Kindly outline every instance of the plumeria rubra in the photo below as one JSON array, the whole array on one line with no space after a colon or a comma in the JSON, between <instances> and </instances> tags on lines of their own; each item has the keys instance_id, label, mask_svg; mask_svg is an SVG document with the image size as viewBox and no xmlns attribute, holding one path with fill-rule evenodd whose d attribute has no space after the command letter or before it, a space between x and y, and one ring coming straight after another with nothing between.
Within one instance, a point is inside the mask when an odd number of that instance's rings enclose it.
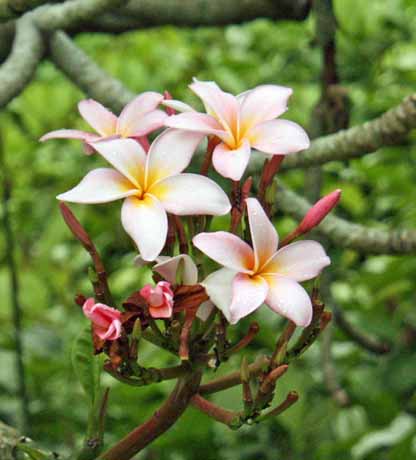
<instances>
[{"instance_id":1,"label":"plumeria rubra","mask_svg":"<svg viewBox=\"0 0 416 460\"><path fill-rule=\"evenodd\" d=\"M120 311L101 303L96 303L94 298L88 298L83 305L83 311L86 317L91 320L94 332L100 339L112 341L118 339L121 334L121 313Z\"/></svg>"},{"instance_id":2,"label":"plumeria rubra","mask_svg":"<svg viewBox=\"0 0 416 460\"><path fill-rule=\"evenodd\" d=\"M89 204L110 202L119 199L124 199L121 215L123 227L136 243L143 259L150 261L155 259L161 252L166 240L168 225L167 212L178 215L193 215L197 214L220 215L228 213L231 207L226 194L216 183L206 177L194 174L180 174L190 163L193 154L201 139L201 134L171 129L165 131L154 140L147 155L139 143L131 139L117 139L93 143L95 148L115 169L101 168L90 171L77 186L69 191L58 196L58 200Z\"/></svg>"},{"instance_id":3,"label":"plumeria rubra","mask_svg":"<svg viewBox=\"0 0 416 460\"><path fill-rule=\"evenodd\" d=\"M169 282L165 281L159 281L154 288L149 284L145 285L140 291L141 296L148 302L148 306L150 315L154 318L169 318L172 316L173 306L173 298L174 294L172 290Z\"/></svg>"},{"instance_id":4,"label":"plumeria rubra","mask_svg":"<svg viewBox=\"0 0 416 460\"><path fill-rule=\"evenodd\" d=\"M252 312L265 303L274 311L292 320L296 325L305 327L309 325L312 317L312 304L308 294L299 283L316 277L324 267L330 264L330 260L319 243L312 241L301 241L290 244L278 250L278 234L257 200L249 197L246 202L253 249L245 242L235 235L226 232L202 233L194 237L193 244L211 258L225 267L209 275L202 284L206 289L211 300L223 313L230 323L235 323Z\"/></svg>"},{"instance_id":5,"label":"plumeria rubra","mask_svg":"<svg viewBox=\"0 0 416 460\"><path fill-rule=\"evenodd\" d=\"M276 118L283 114L287 109L287 102L292 93L290 88L274 85L262 85L236 96L221 90L215 82L194 81L189 87L195 94L199 96L205 105L206 113L198 113L191 107L178 101L164 101L165 105L184 112L166 119L165 124L167 126L216 136L220 141L214 150L212 160L214 168L223 176L236 181L240 180L249 162L252 148L270 155L284 155L293 153L309 148L309 138L305 131L297 124L291 121Z\"/></svg>"},{"instance_id":6,"label":"plumeria rubra","mask_svg":"<svg viewBox=\"0 0 416 460\"><path fill-rule=\"evenodd\" d=\"M78 105L79 112L84 119L98 134L78 130L68 129L61 129L50 132L41 137L40 141L59 138L79 139L85 142L87 146L85 150L87 154L94 153L92 142L114 137L127 138L139 138L146 135L155 130L162 127L167 116L165 112L156 108L163 100L163 95L156 92L145 92L139 95L128 104L124 108L118 117L97 101L90 99L81 101Z\"/></svg>"},{"instance_id":7,"label":"plumeria rubra","mask_svg":"<svg viewBox=\"0 0 416 460\"><path fill-rule=\"evenodd\" d=\"M90 277L97 302L80 294L76 300L92 323L94 352L106 354L103 369L122 383L138 387L177 378L175 389L156 414L104 453L76 457L128 460L170 427L191 403L205 414L234 429L278 415L297 401L297 392L290 392L282 403L270 410L277 382L287 370L289 362L303 353L325 328L332 315L325 311L316 288L309 294L300 283L317 276L331 262L323 247L315 241L292 241L318 224L341 198L338 190L314 205L296 229L285 238L278 250L278 234L262 206L283 157L275 157L266 163L257 187L252 176L239 184L253 148L272 155L286 155L308 147L309 139L301 127L289 121L275 119L285 111L291 90L280 86L263 85L236 97L222 91L214 82L196 82L190 87L205 103L207 114L199 113L180 101L165 100L163 104L183 113L175 115L163 113L166 124L173 126L163 131L145 150L140 137L145 132L140 130L157 110L162 96L147 92L125 108L118 119L96 102L80 103L81 112L99 132L99 136L76 132L72 137L80 138L112 166L91 170L76 187L58 196L58 200L87 204L102 203L123 199L121 223L139 249L134 263L141 268L143 277L153 276L153 283L137 283L133 292L127 293L120 310L116 309L104 265L92 240L65 203L60 206L65 222L90 255L94 266ZM278 338L274 351L250 364L243 358L240 370L202 384L202 375L221 365L252 342L261 328L253 321L244 336L232 345L228 331L231 326L264 304L289 320ZM217 406L204 396L242 384L243 411L233 411ZM144 367L143 342L147 342L177 358L177 363L165 368ZM185 173L199 144L206 135L210 135L205 162L200 175ZM212 153L215 170L234 181L230 195L232 203L221 187L207 177ZM231 212L230 233L223 231L209 232L211 221L206 215L221 216ZM204 259L203 253L224 267L212 271ZM288 344L297 326L305 327L294 345ZM251 237L244 240L239 237L245 234L245 214L248 220ZM64 137L72 132L58 131L43 138ZM143 117L136 115L146 100L148 111ZM248 197L256 187L258 199ZM225 223L219 220L211 224L217 226Z\"/></svg>"}]
</instances>

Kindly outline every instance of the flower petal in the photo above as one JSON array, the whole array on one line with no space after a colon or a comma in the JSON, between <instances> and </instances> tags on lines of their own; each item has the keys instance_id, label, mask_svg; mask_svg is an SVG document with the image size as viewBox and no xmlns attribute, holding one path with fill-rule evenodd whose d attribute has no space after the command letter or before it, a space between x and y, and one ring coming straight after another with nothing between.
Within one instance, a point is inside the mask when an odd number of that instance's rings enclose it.
<instances>
[{"instance_id":1,"label":"flower petal","mask_svg":"<svg viewBox=\"0 0 416 460\"><path fill-rule=\"evenodd\" d=\"M149 91L141 94L136 97L124 107L118 118L117 129L117 133L125 137L131 136L137 129L141 127L140 120L142 117L150 112L154 111L163 100L163 95L156 92Z\"/></svg>"},{"instance_id":2,"label":"flower petal","mask_svg":"<svg viewBox=\"0 0 416 460\"><path fill-rule=\"evenodd\" d=\"M269 290L265 303L274 311L291 320L298 326L306 327L310 324L312 317L312 304L309 295L301 285L295 281L291 279L279 276L264 276L264 279L268 282Z\"/></svg>"},{"instance_id":3,"label":"flower petal","mask_svg":"<svg viewBox=\"0 0 416 460\"><path fill-rule=\"evenodd\" d=\"M204 302L198 308L196 316L201 320L205 322L208 318L215 307L213 303L209 300L208 300Z\"/></svg>"},{"instance_id":4,"label":"flower petal","mask_svg":"<svg viewBox=\"0 0 416 460\"><path fill-rule=\"evenodd\" d=\"M127 178L138 188L144 188L144 178L145 172L146 154L139 143L131 139L117 139L106 140L97 142L91 144L102 156L122 174Z\"/></svg>"},{"instance_id":5,"label":"flower petal","mask_svg":"<svg viewBox=\"0 0 416 460\"><path fill-rule=\"evenodd\" d=\"M145 194L145 199L140 200L135 197L130 197L125 200L122 207L121 217L123 226L126 231L135 242L143 259L147 261L152 261L159 255L162 250L166 240L168 224L167 219L167 215L160 202L149 194Z\"/></svg>"},{"instance_id":6,"label":"flower petal","mask_svg":"<svg viewBox=\"0 0 416 460\"><path fill-rule=\"evenodd\" d=\"M280 249L264 267L261 273L268 273L277 274L294 280L299 282L308 280L318 276L323 269L330 264L330 260L321 244L317 242L309 240L305 240L292 243Z\"/></svg>"},{"instance_id":7,"label":"flower petal","mask_svg":"<svg viewBox=\"0 0 416 460\"><path fill-rule=\"evenodd\" d=\"M172 99L165 99L161 104L166 107L170 108L180 113L187 112L195 112L195 109L189 105L181 101Z\"/></svg>"},{"instance_id":8,"label":"flower petal","mask_svg":"<svg viewBox=\"0 0 416 460\"><path fill-rule=\"evenodd\" d=\"M170 117L165 120L165 126L178 129L198 132L210 135L214 135L227 142L227 141L231 142L233 138L213 116L206 114L192 111L170 116Z\"/></svg>"},{"instance_id":9,"label":"flower petal","mask_svg":"<svg viewBox=\"0 0 416 460\"><path fill-rule=\"evenodd\" d=\"M182 254L177 256L169 258L165 260L154 265L153 270L160 274L166 280L172 284L176 284L176 276L179 265L182 264L182 284L189 285L193 285L197 283L198 279L198 272L197 268L195 264L189 255L185 254Z\"/></svg>"},{"instance_id":10,"label":"flower petal","mask_svg":"<svg viewBox=\"0 0 416 460\"><path fill-rule=\"evenodd\" d=\"M226 130L232 133L236 133L238 131L239 117L239 105L235 96L220 89L216 83L212 82L194 81L189 87L204 103L207 113L215 117L223 126Z\"/></svg>"},{"instance_id":11,"label":"flower petal","mask_svg":"<svg viewBox=\"0 0 416 460\"><path fill-rule=\"evenodd\" d=\"M207 177L195 174L180 174L161 180L148 190L161 201L167 212L178 215L223 215L228 213L231 209L231 205L227 196L223 190L213 181Z\"/></svg>"},{"instance_id":12,"label":"flower petal","mask_svg":"<svg viewBox=\"0 0 416 460\"><path fill-rule=\"evenodd\" d=\"M92 127L102 136L109 136L114 135L116 131L117 121L117 117L110 111L102 105L96 101L92 99L82 100L78 105L78 109L81 115L88 124Z\"/></svg>"},{"instance_id":13,"label":"flower petal","mask_svg":"<svg viewBox=\"0 0 416 460\"><path fill-rule=\"evenodd\" d=\"M209 257L218 263L228 268L244 273L252 273L254 262L253 250L248 244L235 235L222 231L208 233L200 233L193 238L193 244Z\"/></svg>"},{"instance_id":14,"label":"flower petal","mask_svg":"<svg viewBox=\"0 0 416 460\"><path fill-rule=\"evenodd\" d=\"M251 150L249 142L245 139L244 139L241 145L238 149L232 150L224 143L222 143L216 146L213 153L213 165L217 172L224 177L237 181L241 179L249 163Z\"/></svg>"},{"instance_id":15,"label":"flower petal","mask_svg":"<svg viewBox=\"0 0 416 460\"><path fill-rule=\"evenodd\" d=\"M284 155L297 152L309 148L310 144L309 137L303 128L294 122L287 120L272 120L254 126L248 133L247 136L252 146L259 151L271 154L279 154Z\"/></svg>"},{"instance_id":16,"label":"flower petal","mask_svg":"<svg viewBox=\"0 0 416 460\"><path fill-rule=\"evenodd\" d=\"M278 235L273 225L267 216L258 200L254 198L248 198L246 201L247 211L255 259L255 271L259 270L263 265L266 262L273 256L277 249L278 245Z\"/></svg>"},{"instance_id":17,"label":"flower petal","mask_svg":"<svg viewBox=\"0 0 416 460\"><path fill-rule=\"evenodd\" d=\"M139 193L139 190L135 189L133 184L118 172L110 168L99 168L89 172L76 187L66 192L57 196L58 200L77 203L91 204L104 203L131 196Z\"/></svg>"},{"instance_id":18,"label":"flower petal","mask_svg":"<svg viewBox=\"0 0 416 460\"><path fill-rule=\"evenodd\" d=\"M229 323L234 324L236 323L242 318L248 315L262 305L266 298L268 291L268 284L262 277L258 276L251 277L246 274L239 273L234 277L232 285L233 293L232 302L229 308L230 314Z\"/></svg>"},{"instance_id":19,"label":"flower petal","mask_svg":"<svg viewBox=\"0 0 416 460\"><path fill-rule=\"evenodd\" d=\"M239 96L239 100L241 108L241 130L244 132L251 127L268 120L272 120L278 117L286 111L289 97L294 93L291 88L275 85L261 85L251 90L246 92Z\"/></svg>"},{"instance_id":20,"label":"flower petal","mask_svg":"<svg viewBox=\"0 0 416 460\"><path fill-rule=\"evenodd\" d=\"M69 139L77 139L87 141L94 141L100 138L100 137L94 134L78 130L66 129L62 129L58 130L52 131L42 136L39 140L42 142L46 141L50 139L62 139L60 138Z\"/></svg>"},{"instance_id":21,"label":"flower petal","mask_svg":"<svg viewBox=\"0 0 416 460\"><path fill-rule=\"evenodd\" d=\"M146 187L148 188L153 184L160 180L180 173L188 166L197 147L203 137L203 133L189 132L173 129L168 129L158 136L153 142L148 153L146 168Z\"/></svg>"},{"instance_id":22,"label":"flower petal","mask_svg":"<svg viewBox=\"0 0 416 460\"><path fill-rule=\"evenodd\" d=\"M201 284L205 288L208 295L216 307L220 309L229 322L230 320L230 313L229 308L232 301L232 281L236 275L235 271L225 268L223 268L210 274Z\"/></svg>"},{"instance_id":23,"label":"flower petal","mask_svg":"<svg viewBox=\"0 0 416 460\"><path fill-rule=\"evenodd\" d=\"M135 138L144 136L164 126L164 123L168 116L164 111L160 110L155 110L148 113L137 119L135 124L130 126L131 130L125 132L124 137L133 137Z\"/></svg>"}]
</instances>

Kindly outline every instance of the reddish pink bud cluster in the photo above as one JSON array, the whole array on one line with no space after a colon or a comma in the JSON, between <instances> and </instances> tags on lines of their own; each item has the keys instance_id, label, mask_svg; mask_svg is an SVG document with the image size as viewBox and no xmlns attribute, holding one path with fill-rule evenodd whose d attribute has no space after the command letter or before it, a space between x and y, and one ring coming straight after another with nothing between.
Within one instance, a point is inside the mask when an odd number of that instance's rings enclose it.
<instances>
[{"instance_id":1,"label":"reddish pink bud cluster","mask_svg":"<svg viewBox=\"0 0 416 460\"><path fill-rule=\"evenodd\" d=\"M148 302L149 306L149 312L152 317L157 318L167 318L171 317L173 308L173 292L170 283L165 281L161 281L154 287L149 284L145 285L140 291L141 296Z\"/></svg>"},{"instance_id":2,"label":"reddish pink bud cluster","mask_svg":"<svg viewBox=\"0 0 416 460\"><path fill-rule=\"evenodd\" d=\"M119 338L121 334L121 312L102 303L95 303L95 298L88 298L83 305L83 311L86 317L92 321L94 333L102 340L115 340Z\"/></svg>"}]
</instances>

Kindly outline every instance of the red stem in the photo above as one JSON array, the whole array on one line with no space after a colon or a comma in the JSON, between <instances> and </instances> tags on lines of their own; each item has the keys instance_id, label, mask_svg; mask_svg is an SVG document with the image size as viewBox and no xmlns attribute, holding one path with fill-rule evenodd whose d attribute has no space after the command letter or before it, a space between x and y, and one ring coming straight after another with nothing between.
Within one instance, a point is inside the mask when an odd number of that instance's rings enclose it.
<instances>
[{"instance_id":1,"label":"red stem","mask_svg":"<svg viewBox=\"0 0 416 460\"><path fill-rule=\"evenodd\" d=\"M197 391L201 378L201 374L199 371L183 378L179 379L173 391L169 397L160 408L155 412L151 418L139 426L120 441L100 456L100 459L107 460L129 460L153 441L167 431L177 421L187 408L192 398Z\"/></svg>"}]
</instances>

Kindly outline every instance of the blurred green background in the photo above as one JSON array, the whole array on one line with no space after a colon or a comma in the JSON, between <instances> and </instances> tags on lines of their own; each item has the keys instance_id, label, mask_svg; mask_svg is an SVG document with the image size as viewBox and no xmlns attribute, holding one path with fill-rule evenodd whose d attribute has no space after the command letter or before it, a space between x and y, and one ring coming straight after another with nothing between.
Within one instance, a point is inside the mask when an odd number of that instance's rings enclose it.
<instances>
[{"instance_id":1,"label":"blurred green background","mask_svg":"<svg viewBox=\"0 0 416 460\"><path fill-rule=\"evenodd\" d=\"M302 395L300 401L281 418L233 433L190 408L178 424L138 458L165 460L290 460L396 460L416 458L416 301L415 288L416 260L414 256L364 256L355 251L331 249L333 281L332 292L350 322L368 334L392 345L392 352L378 357L360 348L335 327L332 351L337 377L350 399L350 406L340 408L329 394L324 383L319 342L279 381L276 401L294 388ZM10 210L16 240L24 331L25 363L31 415L30 436L57 452L68 453L81 443L87 412L84 396L72 369L70 355L73 340L86 321L73 301L75 292L92 293L86 274L89 258L61 221L55 196L75 185L86 172L101 163L97 156L85 157L78 142L61 140L41 144L36 140L47 131L64 127L84 128L75 105L85 96L48 62L42 63L31 86L0 115L0 128L4 141L5 154L13 186ZM312 109L320 96L320 51L315 42L314 21L312 16L305 23L259 21L224 28L180 29L166 27L114 36L85 34L76 39L77 44L104 68L136 92L167 89L177 98L196 104L187 87L192 77L217 81L222 88L236 94L261 83L277 83L295 88L287 117L308 127ZM338 61L341 84L347 88L352 101L351 125L376 117L416 89L416 2L412 0L387 0L383 1L337 0L335 4L338 21ZM336 162L324 166L324 193L340 186L344 197L337 211L343 217L362 224L391 229L416 226L416 149L413 136L403 146L386 148L350 163ZM72 206L100 248L110 274L110 284L118 301L140 287L147 274L133 267L134 249L121 227L119 216L120 202L106 206ZM160 404L173 384L168 382L141 389L123 386L104 374L103 383L111 387L106 441L114 442L150 414ZM19 423L9 282L6 262L4 234L0 236L1 333L0 338L0 419L15 426ZM264 308L256 316L263 329L248 352L269 351L283 323ZM170 358L150 346L140 349L142 361L151 366L168 365ZM297 170L284 175L283 181L302 193L305 173ZM214 399L236 409L240 402L240 389L220 394ZM278 214L275 222L282 235L293 228L294 221ZM232 359L220 372L238 367L238 359ZM251 318L241 322L236 335L244 333Z\"/></svg>"}]
</instances>

